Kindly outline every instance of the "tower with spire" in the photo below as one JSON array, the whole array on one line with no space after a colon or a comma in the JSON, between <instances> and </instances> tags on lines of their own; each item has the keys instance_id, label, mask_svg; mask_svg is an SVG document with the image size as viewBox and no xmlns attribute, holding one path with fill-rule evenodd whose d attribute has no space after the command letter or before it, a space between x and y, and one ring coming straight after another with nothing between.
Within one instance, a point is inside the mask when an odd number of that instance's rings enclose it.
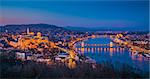
<instances>
[{"instance_id":1,"label":"tower with spire","mask_svg":"<svg viewBox=\"0 0 150 79\"><path fill-rule=\"evenodd\" d=\"M27 34L31 33L29 32L29 28L27 28Z\"/></svg>"}]
</instances>

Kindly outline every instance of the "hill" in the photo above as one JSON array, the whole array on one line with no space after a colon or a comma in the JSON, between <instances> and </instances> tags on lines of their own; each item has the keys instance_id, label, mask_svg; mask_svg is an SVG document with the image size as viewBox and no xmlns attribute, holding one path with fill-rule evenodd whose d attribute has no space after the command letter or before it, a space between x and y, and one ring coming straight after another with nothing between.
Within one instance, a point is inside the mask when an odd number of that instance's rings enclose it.
<instances>
[{"instance_id":1,"label":"hill","mask_svg":"<svg viewBox=\"0 0 150 79\"><path fill-rule=\"evenodd\" d=\"M26 29L29 28L31 32L32 31L36 32L39 31L44 33L48 33L46 32L51 33L52 31L55 32L55 31L58 32L56 31L60 32L60 30L63 31L70 31L66 29L65 28L54 25L44 24L26 24L16 25L12 24L14 25L9 25L1 26L0 28L0 32L5 32L7 29L9 33L17 33L26 32Z\"/></svg>"}]
</instances>

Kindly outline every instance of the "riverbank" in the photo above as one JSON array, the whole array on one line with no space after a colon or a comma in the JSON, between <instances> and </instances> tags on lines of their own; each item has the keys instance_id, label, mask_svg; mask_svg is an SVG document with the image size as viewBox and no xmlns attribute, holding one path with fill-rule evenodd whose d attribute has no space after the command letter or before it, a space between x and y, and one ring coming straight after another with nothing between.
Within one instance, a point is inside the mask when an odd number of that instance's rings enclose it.
<instances>
[{"instance_id":1,"label":"riverbank","mask_svg":"<svg viewBox=\"0 0 150 79\"><path fill-rule=\"evenodd\" d=\"M104 61L106 61L113 62L111 63L115 66L117 63L114 62L120 62L120 63L129 65L133 67L134 68L139 69L146 72L149 72L149 58L147 58L140 54L135 54L131 52L130 52L128 48L125 48L121 46L115 46L111 47L107 46L103 46L95 45L96 44L106 44L112 41L111 40L110 38L95 38L93 39L89 39L83 42L86 44L93 44L90 46L86 46L82 47L81 45L81 42L79 42L80 44L77 44L76 49L76 51L80 52L80 54L84 54L82 55L87 56L95 60L96 60L96 62L100 64ZM117 66L117 68L119 68L123 66L121 65L122 66Z\"/></svg>"}]
</instances>

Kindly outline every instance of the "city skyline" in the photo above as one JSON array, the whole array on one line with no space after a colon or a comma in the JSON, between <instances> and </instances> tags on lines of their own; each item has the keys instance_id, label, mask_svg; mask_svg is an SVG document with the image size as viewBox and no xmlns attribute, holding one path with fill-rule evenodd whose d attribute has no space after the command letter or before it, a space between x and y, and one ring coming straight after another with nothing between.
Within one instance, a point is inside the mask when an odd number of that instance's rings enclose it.
<instances>
[{"instance_id":1,"label":"city skyline","mask_svg":"<svg viewBox=\"0 0 150 79\"><path fill-rule=\"evenodd\" d=\"M116 30L116 29L135 30L148 30L149 26L149 2L148 0L142 1L16 1L18 0L12 1L6 1L2 0L1 2L0 13L0 23L1 25L12 24L30 24L41 23L52 24L60 26L76 26L74 27L99 28L103 29L106 28L110 29L112 28Z\"/></svg>"},{"instance_id":2,"label":"city skyline","mask_svg":"<svg viewBox=\"0 0 150 79\"><path fill-rule=\"evenodd\" d=\"M71 78L69 79L78 78L90 78L95 79L108 78L121 79L119 78L149 79L150 57L150 46L149 19L149 0L84 0L45 0L0 0L0 63L0 78L34 78L38 79L43 78Z\"/></svg>"}]
</instances>

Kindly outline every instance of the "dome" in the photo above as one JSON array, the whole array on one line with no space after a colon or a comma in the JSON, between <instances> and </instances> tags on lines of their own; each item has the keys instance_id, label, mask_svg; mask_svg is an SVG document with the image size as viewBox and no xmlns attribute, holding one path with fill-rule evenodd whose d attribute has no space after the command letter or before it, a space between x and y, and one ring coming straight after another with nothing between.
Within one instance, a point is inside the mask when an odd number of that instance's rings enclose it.
<instances>
[{"instance_id":1,"label":"dome","mask_svg":"<svg viewBox=\"0 0 150 79\"><path fill-rule=\"evenodd\" d=\"M41 37L41 33L39 31L37 34L37 37Z\"/></svg>"}]
</instances>

